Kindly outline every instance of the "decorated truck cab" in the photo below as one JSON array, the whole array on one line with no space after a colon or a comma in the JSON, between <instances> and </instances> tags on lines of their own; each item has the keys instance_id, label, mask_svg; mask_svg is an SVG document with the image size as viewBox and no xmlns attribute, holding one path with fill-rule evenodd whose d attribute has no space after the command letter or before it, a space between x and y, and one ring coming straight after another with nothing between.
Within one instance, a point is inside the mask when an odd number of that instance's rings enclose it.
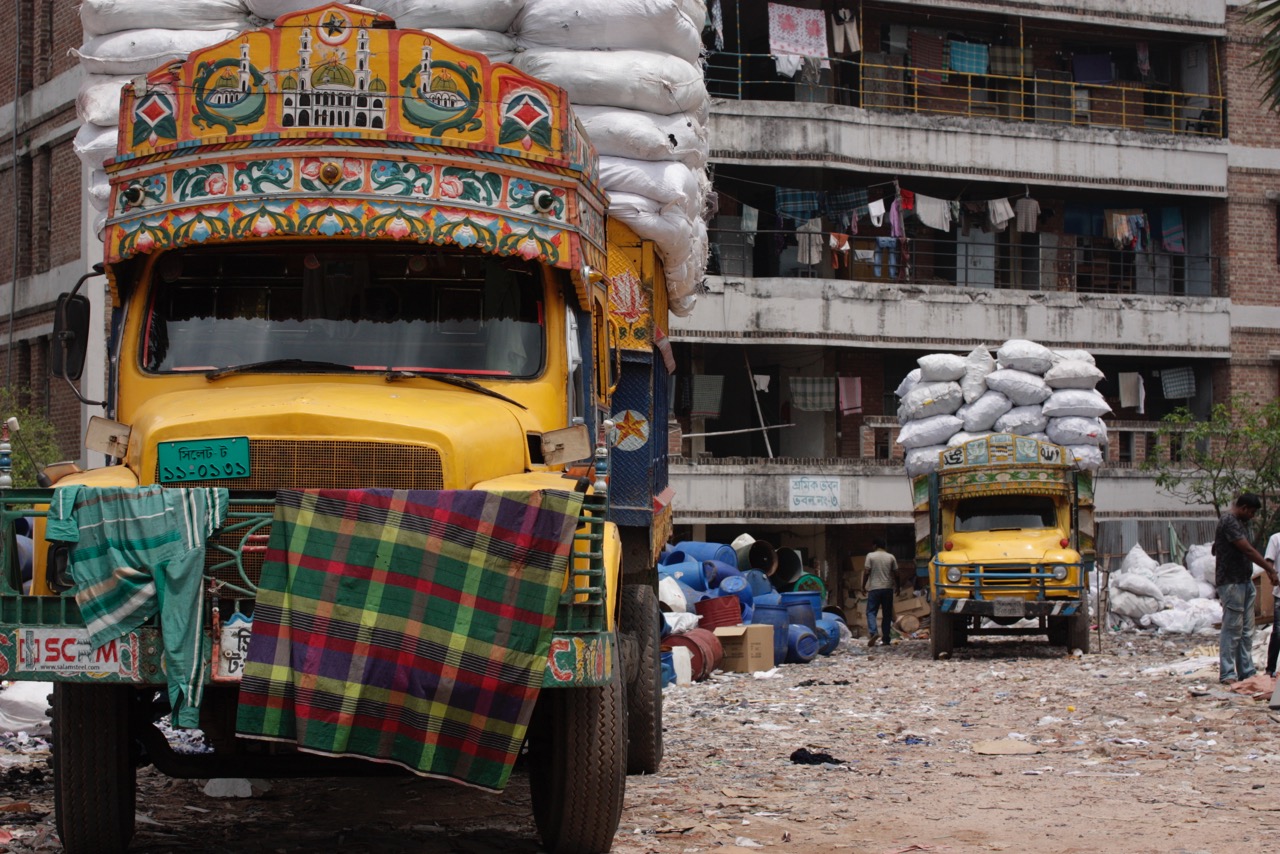
<instances>
[{"instance_id":1,"label":"decorated truck cab","mask_svg":"<svg viewBox=\"0 0 1280 854\"><path fill-rule=\"evenodd\" d=\"M144 75L123 91L118 155L107 164L112 197L103 235L111 318L92 317L80 283L58 301L56 374L79 378L89 323L111 323L109 394L85 441L111 464L62 476L53 489L0 492L0 666L6 679L52 680L57 828L67 852L125 849L133 833L135 770L146 762L178 778L415 773L501 791L520 752L527 753L535 819L544 844L555 852L607 851L618 824L627 771L656 771L662 755L655 556L671 529L664 429L667 406L666 289L653 246L606 216L594 152L559 88L366 10L333 4L290 15ZM176 755L154 723L163 716L205 731L212 753ZM33 519L36 561L28 591L17 571L14 528Z\"/></svg>"},{"instance_id":2,"label":"decorated truck cab","mask_svg":"<svg viewBox=\"0 0 1280 854\"><path fill-rule=\"evenodd\" d=\"M1047 634L1049 642L1089 651L1088 576L1094 564L1093 473L1075 469L1069 451L1062 446L1019 435L995 433L940 451L938 470L911 479L917 541L916 564L918 573L927 576L931 608L931 651L934 658L944 657L974 634Z\"/></svg>"}]
</instances>

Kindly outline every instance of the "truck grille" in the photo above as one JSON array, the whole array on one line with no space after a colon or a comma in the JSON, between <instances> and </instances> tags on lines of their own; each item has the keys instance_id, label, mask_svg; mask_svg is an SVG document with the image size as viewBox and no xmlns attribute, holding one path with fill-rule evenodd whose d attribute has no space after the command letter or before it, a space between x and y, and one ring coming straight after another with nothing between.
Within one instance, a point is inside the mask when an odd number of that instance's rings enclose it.
<instances>
[{"instance_id":1,"label":"truck grille","mask_svg":"<svg viewBox=\"0 0 1280 854\"><path fill-rule=\"evenodd\" d=\"M246 478L184 481L182 487L224 487L235 492L272 492L278 489L332 489L387 488L423 490L439 490L444 488L442 459L438 451L432 448L377 443L324 440L289 441L271 440L250 440L250 476ZM206 555L206 574L240 588L257 584L270 531L270 523L254 527L250 519L273 513L271 504L241 504L237 502L223 531L211 542ZM238 553L244 574L228 560L229 554ZM244 538L250 526L253 530L248 539Z\"/></svg>"}]
</instances>

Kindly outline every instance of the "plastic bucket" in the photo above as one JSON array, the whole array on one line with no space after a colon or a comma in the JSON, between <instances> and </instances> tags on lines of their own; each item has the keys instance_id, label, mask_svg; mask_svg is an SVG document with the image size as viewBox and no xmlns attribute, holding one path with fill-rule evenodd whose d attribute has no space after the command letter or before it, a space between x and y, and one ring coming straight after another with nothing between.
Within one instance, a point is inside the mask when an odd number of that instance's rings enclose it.
<instances>
[{"instance_id":1,"label":"plastic bucket","mask_svg":"<svg viewBox=\"0 0 1280 854\"><path fill-rule=\"evenodd\" d=\"M773 546L767 542L756 540L748 534L743 534L736 538L731 545L737 558L737 565L741 570L754 569L760 570L767 576L773 574L777 567L777 557Z\"/></svg>"},{"instance_id":2,"label":"plastic bucket","mask_svg":"<svg viewBox=\"0 0 1280 854\"><path fill-rule=\"evenodd\" d=\"M785 607L782 601L780 593L771 590L769 593L764 594L754 595L753 600L757 606L762 604L767 605L775 605Z\"/></svg>"},{"instance_id":3,"label":"plastic bucket","mask_svg":"<svg viewBox=\"0 0 1280 854\"><path fill-rule=\"evenodd\" d=\"M777 549L777 568L773 575L774 586L780 589L788 589L804 572L802 560L799 553L789 548Z\"/></svg>"},{"instance_id":4,"label":"plastic bucket","mask_svg":"<svg viewBox=\"0 0 1280 854\"><path fill-rule=\"evenodd\" d=\"M659 576L672 576L685 585L695 590L704 591L709 590L708 583L707 570L701 561L688 559L675 563L671 563L658 566Z\"/></svg>"},{"instance_id":5,"label":"plastic bucket","mask_svg":"<svg viewBox=\"0 0 1280 854\"><path fill-rule=\"evenodd\" d=\"M733 549L726 544L696 541L687 541L676 544L676 550L684 553L687 557L700 561L715 560L735 565L737 564L737 556Z\"/></svg>"},{"instance_id":6,"label":"plastic bucket","mask_svg":"<svg viewBox=\"0 0 1280 854\"><path fill-rule=\"evenodd\" d=\"M742 575L736 565L717 560L707 560L702 563L704 575L707 579L708 589L713 589L719 587L725 579L732 577L738 577Z\"/></svg>"},{"instance_id":7,"label":"plastic bucket","mask_svg":"<svg viewBox=\"0 0 1280 854\"><path fill-rule=\"evenodd\" d=\"M691 613L695 612L697 603L714 595L702 590L696 590L686 584L682 581L676 581L685 597L687 605L687 611Z\"/></svg>"},{"instance_id":8,"label":"plastic bucket","mask_svg":"<svg viewBox=\"0 0 1280 854\"><path fill-rule=\"evenodd\" d=\"M698 627L701 629L714 631L715 628L723 626L735 626L740 624L742 610L740 601L733 595L724 595L711 598L707 598L695 604L695 609L701 618Z\"/></svg>"},{"instance_id":9,"label":"plastic bucket","mask_svg":"<svg viewBox=\"0 0 1280 854\"><path fill-rule=\"evenodd\" d=\"M674 664L673 651L665 651L660 653L660 662L662 678L662 684L664 687L676 683L676 676Z\"/></svg>"},{"instance_id":10,"label":"plastic bucket","mask_svg":"<svg viewBox=\"0 0 1280 854\"><path fill-rule=\"evenodd\" d=\"M759 596L769 594L775 592L771 582L768 577L762 570L756 569L750 569L742 572L742 577L748 580L753 596Z\"/></svg>"},{"instance_id":11,"label":"plastic bucket","mask_svg":"<svg viewBox=\"0 0 1280 854\"><path fill-rule=\"evenodd\" d=\"M821 616L823 611L823 596L819 593L812 591L789 591L781 594L782 602L787 603L798 601L804 601L808 603L814 615L815 619Z\"/></svg>"},{"instance_id":12,"label":"plastic bucket","mask_svg":"<svg viewBox=\"0 0 1280 854\"><path fill-rule=\"evenodd\" d=\"M840 624L834 618L824 617L816 620L816 632L819 639L819 655L830 655L838 647L840 639Z\"/></svg>"},{"instance_id":13,"label":"plastic bucket","mask_svg":"<svg viewBox=\"0 0 1280 854\"><path fill-rule=\"evenodd\" d=\"M803 573L791 585L791 591L801 591L814 592L818 593L820 597L820 601L824 600L826 596L826 587L822 580L818 576L808 573Z\"/></svg>"},{"instance_id":14,"label":"plastic bucket","mask_svg":"<svg viewBox=\"0 0 1280 854\"><path fill-rule=\"evenodd\" d=\"M818 654L819 642L815 631L807 626L791 624L788 628L786 658L786 663L807 663L813 660Z\"/></svg>"},{"instance_id":15,"label":"plastic bucket","mask_svg":"<svg viewBox=\"0 0 1280 854\"><path fill-rule=\"evenodd\" d=\"M822 608L823 614L819 617L823 616L834 619L847 625L847 621L842 609L838 606L833 605Z\"/></svg>"},{"instance_id":16,"label":"plastic bucket","mask_svg":"<svg viewBox=\"0 0 1280 854\"><path fill-rule=\"evenodd\" d=\"M785 662L787 650L787 641L789 621L786 607L778 603L763 603L759 598L755 601L753 613L753 623L773 625L774 631L774 665Z\"/></svg>"},{"instance_id":17,"label":"plastic bucket","mask_svg":"<svg viewBox=\"0 0 1280 854\"><path fill-rule=\"evenodd\" d=\"M821 611L819 602L819 608L815 609L812 594L804 592L785 592L780 595L782 604L787 608L790 623L803 625L813 630L816 623L816 614Z\"/></svg>"}]
</instances>

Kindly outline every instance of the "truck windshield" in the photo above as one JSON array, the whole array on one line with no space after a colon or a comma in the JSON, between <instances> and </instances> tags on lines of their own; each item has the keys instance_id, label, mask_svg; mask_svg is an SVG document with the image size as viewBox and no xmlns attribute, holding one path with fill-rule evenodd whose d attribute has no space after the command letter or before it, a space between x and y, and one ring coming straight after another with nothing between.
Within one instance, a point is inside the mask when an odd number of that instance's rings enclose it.
<instances>
[{"instance_id":1,"label":"truck windshield","mask_svg":"<svg viewBox=\"0 0 1280 854\"><path fill-rule=\"evenodd\" d=\"M345 247L341 250L304 244L247 250L199 249L175 252L157 261L142 344L142 367L153 372L198 372L273 361L350 366L353 370L431 372L484 376L533 377L542 371L545 338L542 277L537 263L436 248Z\"/></svg>"},{"instance_id":2,"label":"truck windshield","mask_svg":"<svg viewBox=\"0 0 1280 854\"><path fill-rule=\"evenodd\" d=\"M1041 529L1056 527L1057 522L1055 505L1050 497L1017 495L1019 496L991 496L965 499L957 502L954 527L956 532L970 532L1004 530Z\"/></svg>"}]
</instances>

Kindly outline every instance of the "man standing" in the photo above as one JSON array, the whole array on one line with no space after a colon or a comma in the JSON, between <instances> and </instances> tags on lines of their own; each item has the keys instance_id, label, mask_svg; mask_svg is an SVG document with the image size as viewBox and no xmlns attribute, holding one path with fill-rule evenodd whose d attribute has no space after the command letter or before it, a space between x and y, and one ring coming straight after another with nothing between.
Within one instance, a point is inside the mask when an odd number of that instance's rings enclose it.
<instances>
[{"instance_id":1,"label":"man standing","mask_svg":"<svg viewBox=\"0 0 1280 854\"><path fill-rule=\"evenodd\" d=\"M1280 656L1280 614L1280 584L1276 584L1273 576L1273 617L1271 634L1268 646L1266 670L1268 677L1276 677L1277 661ZM1264 552L1264 557L1271 562L1273 570L1280 559L1280 532L1271 534Z\"/></svg>"},{"instance_id":2,"label":"man standing","mask_svg":"<svg viewBox=\"0 0 1280 854\"><path fill-rule=\"evenodd\" d=\"M1220 638L1220 682L1227 683L1248 679L1256 673L1252 652L1256 592L1252 580L1252 564L1257 564L1267 572L1273 584L1277 584L1277 574L1273 562L1262 556L1249 541L1248 524L1261 506L1261 499L1255 494L1246 492L1239 495L1229 510L1222 515L1217 526L1213 548L1217 594L1223 610Z\"/></svg>"},{"instance_id":3,"label":"man standing","mask_svg":"<svg viewBox=\"0 0 1280 854\"><path fill-rule=\"evenodd\" d=\"M898 588L897 560L885 550L886 542L881 538L873 538L873 551L866 556L862 592L868 594L867 613L869 635L868 646L873 647L877 642L877 630L876 611L880 611L882 633L884 646L890 644L890 631L893 618L893 601Z\"/></svg>"}]
</instances>

